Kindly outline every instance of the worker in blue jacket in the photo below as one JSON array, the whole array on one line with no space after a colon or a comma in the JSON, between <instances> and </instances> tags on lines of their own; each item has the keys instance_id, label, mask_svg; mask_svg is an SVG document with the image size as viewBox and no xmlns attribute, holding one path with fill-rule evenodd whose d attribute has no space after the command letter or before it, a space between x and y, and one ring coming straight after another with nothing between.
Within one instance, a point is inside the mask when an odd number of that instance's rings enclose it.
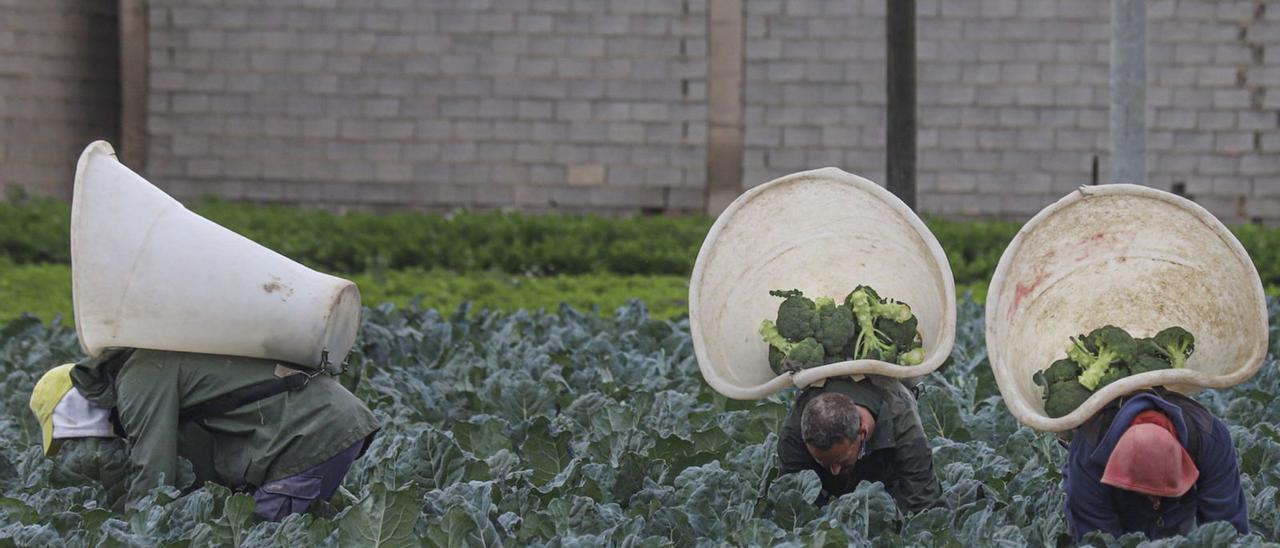
<instances>
[{"instance_id":1,"label":"worker in blue jacket","mask_svg":"<svg viewBox=\"0 0 1280 548\"><path fill-rule=\"evenodd\" d=\"M1066 518L1072 537L1078 541L1088 532L1098 530L1118 537L1129 532L1143 532L1150 540L1187 534L1198 524L1226 520L1242 534L1248 533L1248 517L1245 497L1241 489L1237 456L1227 426L1197 402L1180 394L1158 388L1115 400L1074 432L1063 471L1066 496Z\"/></svg>"}]
</instances>

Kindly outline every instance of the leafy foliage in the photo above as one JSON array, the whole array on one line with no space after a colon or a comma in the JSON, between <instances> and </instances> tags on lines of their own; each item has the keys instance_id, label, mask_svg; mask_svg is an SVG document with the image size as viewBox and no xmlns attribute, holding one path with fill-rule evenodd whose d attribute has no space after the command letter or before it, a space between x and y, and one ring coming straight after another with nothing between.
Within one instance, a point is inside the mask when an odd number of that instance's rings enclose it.
<instances>
[{"instance_id":1,"label":"leafy foliage","mask_svg":"<svg viewBox=\"0 0 1280 548\"><path fill-rule=\"evenodd\" d=\"M667 319L685 314L687 310L688 277L672 275L641 275L589 274L532 277L495 272L461 274L442 270L405 269L393 271L364 273L349 276L359 287L365 303L391 302L404 306L415 300L425 307L453 310L464 302L471 302L474 310L489 309L505 312L545 309L555 311L562 302L587 311L597 306L605 315L634 298L645 300L655 317ZM71 277L69 266L60 264L13 265L0 258L0 322L9 321L29 312L49 320L60 314L69 321L72 313Z\"/></svg>"},{"instance_id":2,"label":"leafy foliage","mask_svg":"<svg viewBox=\"0 0 1280 548\"><path fill-rule=\"evenodd\" d=\"M397 213L380 215L356 212L341 214L299 207L254 205L206 199L191 206L194 211L300 262L323 271L350 274L412 268L422 270L441 269L455 272L496 271L520 275L603 273L688 276L700 246L714 220L703 216L614 218L595 215L536 215L505 212L456 212L447 214ZM17 264L69 263L69 204L35 196L15 195L0 201L0 255ZM925 221L946 252L957 284L984 290L1001 255L1021 225L1003 221L961 221L930 218ZM1280 285L1280 230L1249 224L1232 228L1253 259L1265 286L1273 289Z\"/></svg>"},{"instance_id":3,"label":"leafy foliage","mask_svg":"<svg viewBox=\"0 0 1280 548\"><path fill-rule=\"evenodd\" d=\"M388 305L367 310L350 377L344 378L378 415L384 428L366 455L354 463L341 494L315 512L268 524L252 517L252 498L209 484L184 495L173 489L157 489L142 505L116 506L120 478L110 474L89 475L75 459L40 457L37 429L25 406L34 377L49 365L76 358L76 338L68 327L24 317L0 328L0 400L9 412L0 415L0 544L90 546L602 546L778 545L783 546L1058 546L1068 542L1062 516L1061 467L1066 453L1052 437L1019 426L1004 407L987 364L980 305L964 301L951 362L921 385L920 414L935 453L935 465L948 507L902 516L881 484L861 484L856 491L817 508L817 479L810 473L779 476L775 463L777 432L794 392L757 402L730 401L709 390L698 373L685 320L654 319L640 302L625 304L608 317L564 307L554 312L476 312L465 306L450 312ZM1157 546L1251 545L1280 538L1280 404L1280 373L1273 354L1280 348L1280 303L1271 302L1273 356L1254 380L1233 390L1206 391L1198 397L1229 423L1240 454L1254 535L1241 537L1223 523L1200 527L1187 538L1162 541ZM1092 545L1138 546L1140 536L1087 538Z\"/></svg>"}]
</instances>

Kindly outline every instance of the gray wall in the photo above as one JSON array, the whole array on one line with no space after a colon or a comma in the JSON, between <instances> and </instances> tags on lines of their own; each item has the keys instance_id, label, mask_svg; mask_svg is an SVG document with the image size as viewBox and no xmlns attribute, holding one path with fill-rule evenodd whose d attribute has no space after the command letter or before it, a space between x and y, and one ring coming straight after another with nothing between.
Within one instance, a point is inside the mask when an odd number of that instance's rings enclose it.
<instances>
[{"instance_id":1,"label":"gray wall","mask_svg":"<svg viewBox=\"0 0 1280 548\"><path fill-rule=\"evenodd\" d=\"M116 16L116 1L38 0L0 0L0 190L17 185L31 192L70 199L75 162L84 145L95 139L116 140L119 133L119 105Z\"/></svg>"},{"instance_id":2,"label":"gray wall","mask_svg":"<svg viewBox=\"0 0 1280 548\"><path fill-rule=\"evenodd\" d=\"M151 0L147 176L182 199L215 193L228 198L370 208L448 209L461 206L620 212L700 210L706 175L707 0ZM1089 179L1095 156L1105 183L1107 166L1109 0L918 0L920 205L923 210L955 217L986 216L1025 218ZM1150 0L1149 14L1149 184L1169 190L1176 182L1227 222L1280 220L1280 4L1264 0ZM884 0L744 0L744 188L796 170L831 165L884 181ZM117 133L114 71L111 13L63 15L77 3L0 2L0 182L66 194L76 153L88 140Z\"/></svg>"},{"instance_id":3,"label":"gray wall","mask_svg":"<svg viewBox=\"0 0 1280 548\"><path fill-rule=\"evenodd\" d=\"M996 216L1025 219L1074 188L1090 182L1093 158L1099 157L1101 182L1107 182L1110 0L918 0L919 207L948 216ZM1148 185L1168 190L1181 181L1189 194L1228 223L1254 219L1280 221L1280 3L1260 1L1156 0L1148 1ZM881 182L884 176L884 0L747 0L746 184L756 184L795 170L834 164Z\"/></svg>"},{"instance_id":4,"label":"gray wall","mask_svg":"<svg viewBox=\"0 0 1280 548\"><path fill-rule=\"evenodd\" d=\"M154 0L150 9L151 41L148 176L180 197L209 193L254 200L429 208L515 206L530 210L699 210L705 169L705 4L704 0L505 1L316 0L285 2Z\"/></svg>"}]
</instances>

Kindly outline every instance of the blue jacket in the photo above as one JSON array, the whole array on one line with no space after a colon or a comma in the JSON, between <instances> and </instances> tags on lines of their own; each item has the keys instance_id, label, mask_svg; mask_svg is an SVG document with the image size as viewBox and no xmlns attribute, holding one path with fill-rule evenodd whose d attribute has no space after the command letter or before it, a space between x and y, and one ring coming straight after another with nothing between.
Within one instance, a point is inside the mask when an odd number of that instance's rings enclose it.
<instances>
[{"instance_id":1,"label":"blue jacket","mask_svg":"<svg viewBox=\"0 0 1280 548\"><path fill-rule=\"evenodd\" d=\"M1113 404L1075 431L1063 471L1066 498L1065 511L1070 533L1077 541L1089 531L1098 530L1118 537L1129 532L1142 532L1152 539L1188 534L1197 524L1227 520L1242 534L1249 532L1246 502L1240 484L1237 456L1226 426L1194 400L1173 392L1159 391L1159 395L1152 393L1141 393ZM1107 462L1119 439L1135 416L1148 409L1160 410L1169 416L1179 435L1179 440L1188 450L1200 473L1197 483L1181 498L1163 498L1158 511L1146 496L1101 484L1101 478Z\"/></svg>"}]
</instances>

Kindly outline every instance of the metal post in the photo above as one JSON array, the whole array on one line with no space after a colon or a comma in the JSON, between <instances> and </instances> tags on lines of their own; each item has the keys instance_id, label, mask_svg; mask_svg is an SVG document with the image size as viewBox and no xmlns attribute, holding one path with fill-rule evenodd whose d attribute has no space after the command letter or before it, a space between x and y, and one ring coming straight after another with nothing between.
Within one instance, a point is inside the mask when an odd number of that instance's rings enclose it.
<instances>
[{"instance_id":1,"label":"metal post","mask_svg":"<svg viewBox=\"0 0 1280 548\"><path fill-rule=\"evenodd\" d=\"M912 208L916 209L916 103L915 0L886 0L887 8L886 20L887 50L887 165L887 188Z\"/></svg>"},{"instance_id":2,"label":"metal post","mask_svg":"<svg viewBox=\"0 0 1280 548\"><path fill-rule=\"evenodd\" d=\"M1144 0L1112 0L1112 30L1110 80L1111 183L1146 184L1145 156L1145 114L1146 62L1145 45L1146 9Z\"/></svg>"},{"instance_id":3,"label":"metal post","mask_svg":"<svg viewBox=\"0 0 1280 548\"><path fill-rule=\"evenodd\" d=\"M710 0L708 4L708 33L707 82L708 116L705 210L709 215L718 215L742 192L743 136L742 110L743 106L744 21L743 0Z\"/></svg>"},{"instance_id":4,"label":"metal post","mask_svg":"<svg viewBox=\"0 0 1280 548\"><path fill-rule=\"evenodd\" d=\"M148 43L147 0L120 0L118 13L121 105L120 126L120 158L123 163L135 171L141 172L145 171L146 155L146 132L148 80Z\"/></svg>"}]
</instances>

